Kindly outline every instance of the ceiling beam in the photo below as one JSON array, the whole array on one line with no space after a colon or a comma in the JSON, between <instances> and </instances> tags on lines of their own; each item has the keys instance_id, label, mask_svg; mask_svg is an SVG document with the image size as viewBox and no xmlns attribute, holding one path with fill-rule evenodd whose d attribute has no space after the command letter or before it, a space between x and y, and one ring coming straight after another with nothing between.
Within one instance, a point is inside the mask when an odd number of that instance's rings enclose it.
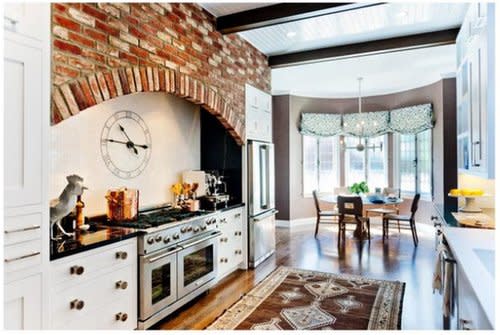
<instances>
[{"instance_id":1,"label":"ceiling beam","mask_svg":"<svg viewBox=\"0 0 500 335\"><path fill-rule=\"evenodd\" d=\"M454 44L460 28L451 29L424 33L406 36L377 40L353 44L329 47L312 50L281 54L270 56L268 60L270 68L274 68L299 65L315 62L333 60L331 59L346 58L368 55L392 52L450 44Z\"/></svg>"},{"instance_id":2,"label":"ceiling beam","mask_svg":"<svg viewBox=\"0 0 500 335\"><path fill-rule=\"evenodd\" d=\"M216 19L216 28L220 33L225 34L234 33L254 29L275 25L331 14L354 10L383 4L384 3L352 3L344 2L330 3L326 2L324 3L281 3L248 10L232 14L221 16Z\"/></svg>"}]
</instances>

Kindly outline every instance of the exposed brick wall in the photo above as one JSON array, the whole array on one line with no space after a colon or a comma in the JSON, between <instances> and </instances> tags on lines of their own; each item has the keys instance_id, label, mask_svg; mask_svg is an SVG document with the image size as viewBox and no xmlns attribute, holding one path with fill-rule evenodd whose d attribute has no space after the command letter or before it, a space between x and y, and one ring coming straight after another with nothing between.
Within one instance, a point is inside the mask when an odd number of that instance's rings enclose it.
<instances>
[{"instance_id":1,"label":"exposed brick wall","mask_svg":"<svg viewBox=\"0 0 500 335\"><path fill-rule=\"evenodd\" d=\"M244 136L245 127L244 112L244 84L248 83L265 91L270 91L270 70L265 56L237 35L222 35L215 30L213 17L197 4L177 3L53 3L52 8L52 82L53 86L52 123L56 124L95 104L121 95L144 91L162 91L184 97L214 113L240 144Z\"/></svg>"}]
</instances>

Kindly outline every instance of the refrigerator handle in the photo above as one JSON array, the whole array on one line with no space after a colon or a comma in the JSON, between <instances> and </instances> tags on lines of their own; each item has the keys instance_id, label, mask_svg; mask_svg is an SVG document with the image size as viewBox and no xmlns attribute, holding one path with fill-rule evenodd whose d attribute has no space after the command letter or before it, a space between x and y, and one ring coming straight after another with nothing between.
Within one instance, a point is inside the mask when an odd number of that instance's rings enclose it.
<instances>
[{"instance_id":1,"label":"refrigerator handle","mask_svg":"<svg viewBox=\"0 0 500 335\"><path fill-rule=\"evenodd\" d=\"M262 145L259 148L259 155L260 183L260 209L267 209L269 204L269 200L268 165L268 151L266 146Z\"/></svg>"}]
</instances>

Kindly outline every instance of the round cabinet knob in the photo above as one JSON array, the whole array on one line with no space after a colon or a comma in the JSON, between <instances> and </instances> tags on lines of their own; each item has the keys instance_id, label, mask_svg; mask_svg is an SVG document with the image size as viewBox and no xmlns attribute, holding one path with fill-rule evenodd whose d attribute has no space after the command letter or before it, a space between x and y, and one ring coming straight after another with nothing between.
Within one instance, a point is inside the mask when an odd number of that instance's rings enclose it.
<instances>
[{"instance_id":1,"label":"round cabinet knob","mask_svg":"<svg viewBox=\"0 0 500 335\"><path fill-rule=\"evenodd\" d=\"M148 245L149 244L153 244L154 242L154 238L153 237L149 237L147 240Z\"/></svg>"},{"instance_id":2,"label":"round cabinet knob","mask_svg":"<svg viewBox=\"0 0 500 335\"><path fill-rule=\"evenodd\" d=\"M115 315L116 320L119 321L125 322L128 318L128 314L126 313L122 313L120 312Z\"/></svg>"},{"instance_id":3,"label":"round cabinet knob","mask_svg":"<svg viewBox=\"0 0 500 335\"><path fill-rule=\"evenodd\" d=\"M84 301L76 299L70 302L70 309L74 309L81 310L84 308Z\"/></svg>"},{"instance_id":4,"label":"round cabinet knob","mask_svg":"<svg viewBox=\"0 0 500 335\"><path fill-rule=\"evenodd\" d=\"M73 274L80 275L84 273L84 267L80 266L75 266L77 265L70 267L70 274Z\"/></svg>"},{"instance_id":5,"label":"round cabinet knob","mask_svg":"<svg viewBox=\"0 0 500 335\"><path fill-rule=\"evenodd\" d=\"M128 282L126 281L117 281L116 283L116 287L117 289L121 289L123 290L127 289L128 285Z\"/></svg>"},{"instance_id":6,"label":"round cabinet knob","mask_svg":"<svg viewBox=\"0 0 500 335\"><path fill-rule=\"evenodd\" d=\"M170 242L170 237L169 236L165 236L163 240L163 241L165 244Z\"/></svg>"},{"instance_id":7,"label":"round cabinet knob","mask_svg":"<svg viewBox=\"0 0 500 335\"><path fill-rule=\"evenodd\" d=\"M180 237L179 233L175 233L173 236L173 239L176 240L180 238Z\"/></svg>"},{"instance_id":8,"label":"round cabinet knob","mask_svg":"<svg viewBox=\"0 0 500 335\"><path fill-rule=\"evenodd\" d=\"M157 242L161 242L162 240L162 236L161 235L157 235L155 238L155 239Z\"/></svg>"},{"instance_id":9,"label":"round cabinet knob","mask_svg":"<svg viewBox=\"0 0 500 335\"><path fill-rule=\"evenodd\" d=\"M117 259L121 259L123 260L127 259L128 255L127 252L118 251L117 253L116 251L116 257Z\"/></svg>"}]
</instances>

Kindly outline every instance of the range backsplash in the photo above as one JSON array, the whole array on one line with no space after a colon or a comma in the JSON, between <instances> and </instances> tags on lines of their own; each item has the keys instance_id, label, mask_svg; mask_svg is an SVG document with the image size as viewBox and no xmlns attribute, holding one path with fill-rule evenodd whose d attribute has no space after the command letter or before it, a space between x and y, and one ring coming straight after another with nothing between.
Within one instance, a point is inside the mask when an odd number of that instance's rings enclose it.
<instances>
[{"instance_id":1,"label":"range backsplash","mask_svg":"<svg viewBox=\"0 0 500 335\"><path fill-rule=\"evenodd\" d=\"M84 211L87 216L106 212L105 192L109 189L123 186L140 189L140 207L173 201L170 186L181 179L182 170L200 169L200 112L199 107L183 99L164 93L138 93L117 98L92 107L88 110L50 128L50 174L49 193L50 199L57 198L66 184L66 175L77 174L84 178L84 183L89 189L84 192L83 200L86 205ZM152 143L150 160L144 171L138 176L132 179L122 179L114 175L105 165L100 150L100 141L102 129L107 119L114 113L123 110L134 111L141 116L151 132Z\"/></svg>"}]
</instances>

